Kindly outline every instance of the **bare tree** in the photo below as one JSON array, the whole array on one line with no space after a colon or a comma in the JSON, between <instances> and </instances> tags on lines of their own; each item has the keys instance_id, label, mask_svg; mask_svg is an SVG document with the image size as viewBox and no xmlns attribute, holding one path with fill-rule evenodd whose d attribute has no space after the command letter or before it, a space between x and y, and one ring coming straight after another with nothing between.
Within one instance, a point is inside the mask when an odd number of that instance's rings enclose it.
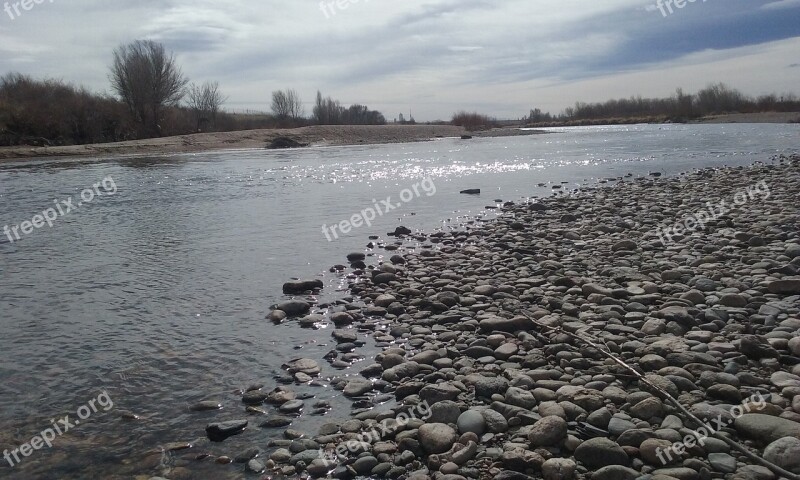
<instances>
[{"instance_id":1,"label":"bare tree","mask_svg":"<svg viewBox=\"0 0 800 480\"><path fill-rule=\"evenodd\" d=\"M272 101L271 108L273 115L280 119L284 120L288 119L297 120L303 117L305 112L303 106L302 101L296 90L292 89L288 89L284 91L279 90L272 93Z\"/></svg>"},{"instance_id":2,"label":"bare tree","mask_svg":"<svg viewBox=\"0 0 800 480\"><path fill-rule=\"evenodd\" d=\"M289 102L286 93L280 90L272 92L272 98L271 109L274 116L280 119L285 119L289 117L290 109Z\"/></svg>"},{"instance_id":3,"label":"bare tree","mask_svg":"<svg viewBox=\"0 0 800 480\"><path fill-rule=\"evenodd\" d=\"M113 51L114 58L110 76L113 89L127 106L137 122L156 135L161 133L160 122L161 112L164 107L177 105L183 97L188 79L185 78L172 53L167 53L162 44L148 40L138 40L127 45L122 45Z\"/></svg>"},{"instance_id":4,"label":"bare tree","mask_svg":"<svg viewBox=\"0 0 800 480\"><path fill-rule=\"evenodd\" d=\"M197 124L197 130L200 131L204 123L210 123L215 129L216 125L216 117L222 105L226 102L228 97L223 95L219 89L219 82L204 82L204 85L191 84L187 91L189 108L194 112Z\"/></svg>"}]
</instances>

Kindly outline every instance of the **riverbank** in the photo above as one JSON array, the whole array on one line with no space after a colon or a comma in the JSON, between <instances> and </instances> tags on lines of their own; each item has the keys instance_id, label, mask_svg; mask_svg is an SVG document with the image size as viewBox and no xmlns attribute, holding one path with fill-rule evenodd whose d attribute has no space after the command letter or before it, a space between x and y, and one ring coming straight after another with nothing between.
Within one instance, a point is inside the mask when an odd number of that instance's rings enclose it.
<instances>
[{"instance_id":1,"label":"riverbank","mask_svg":"<svg viewBox=\"0 0 800 480\"><path fill-rule=\"evenodd\" d=\"M538 134L542 132L505 128L494 129L480 132L468 132L461 127L446 125L382 125L378 126L313 126L294 129L276 129L207 133L102 144L47 147L0 147L0 161L29 158L71 156L154 155L189 153L230 149L255 149L264 148L276 139L284 137L309 146L331 146L417 142L446 137L459 137L466 135L481 137L497 137Z\"/></svg>"},{"instance_id":2,"label":"riverbank","mask_svg":"<svg viewBox=\"0 0 800 480\"><path fill-rule=\"evenodd\" d=\"M351 291L361 301L317 308L304 296L287 301L269 315L277 322L286 314L307 325L330 324L337 347L326 360L333 363L371 337L385 349L355 376L329 379L357 408L394 398L399 405L361 409L352 417L334 412L319 432L286 431L286 441L274 441L265 456L248 460L246 469L296 476L301 470L342 479L357 476L459 479L465 478L632 479L651 473L662 479L697 479L732 474L735 479L776 477L721 439L694 432L698 427L665 398L600 352L573 337L577 332L605 346L609 355L631 365L697 416L758 457L800 474L800 309L800 220L795 203L800 191L800 157L743 168L707 169L669 178L640 178L531 204L505 204L500 219L428 234L398 231L398 241L378 245L373 257L359 252L349 255ZM273 403L280 412L299 412L305 406L286 385L268 393L247 393L248 402ZM324 360L306 358L286 363L287 374L302 384L312 380ZM265 422L278 429L292 418L279 416Z\"/></svg>"}]
</instances>

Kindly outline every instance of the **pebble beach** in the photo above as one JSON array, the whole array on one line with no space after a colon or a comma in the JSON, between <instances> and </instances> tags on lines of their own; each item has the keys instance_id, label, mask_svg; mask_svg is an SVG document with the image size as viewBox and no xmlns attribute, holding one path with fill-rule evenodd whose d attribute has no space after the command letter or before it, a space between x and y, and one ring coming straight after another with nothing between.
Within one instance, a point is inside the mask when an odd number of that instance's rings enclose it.
<instances>
[{"instance_id":1,"label":"pebble beach","mask_svg":"<svg viewBox=\"0 0 800 480\"><path fill-rule=\"evenodd\" d=\"M324 358L299 358L286 362L279 386L254 386L241 397L250 410L274 409L260 427L284 430L283 439L238 455L246 471L261 478L337 478L617 480L771 479L796 477L800 470L800 157L778 157L747 167L703 169L676 176L627 178L535 201L502 203L497 218L469 221L457 229L427 233L400 228L384 243L372 237L371 250L347 254L348 263L330 268L348 282L350 297L327 304L314 304L323 282L290 280L283 288L288 300L274 307L268 318L274 322L297 321L306 326L328 326L336 347ZM297 385L318 382L324 361L340 369L351 365L368 338L382 350L347 374L323 380L353 402L353 413L331 411L318 432L292 430L292 416L305 409L326 407L296 394ZM216 442L243 431L249 419L208 425L207 434ZM683 221L726 201L727 207L699 217L701 225ZM663 394L675 400L703 424L698 424Z\"/></svg>"}]
</instances>

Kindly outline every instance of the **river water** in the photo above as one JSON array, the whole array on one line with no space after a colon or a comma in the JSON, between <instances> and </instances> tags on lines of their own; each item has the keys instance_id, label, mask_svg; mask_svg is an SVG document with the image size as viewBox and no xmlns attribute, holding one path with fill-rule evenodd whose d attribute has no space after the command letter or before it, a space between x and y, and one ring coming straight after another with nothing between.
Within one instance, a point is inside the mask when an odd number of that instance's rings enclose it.
<instances>
[{"instance_id":1,"label":"river water","mask_svg":"<svg viewBox=\"0 0 800 480\"><path fill-rule=\"evenodd\" d=\"M281 285L292 277L321 278L326 285L321 301L332 301L346 294L342 280L327 270L351 252L364 252L372 234L391 244L386 234L400 225L415 229L455 228L466 219L491 215L495 200L519 201L553 194L555 186L572 189L613 178L659 173L670 175L700 167L746 164L800 151L800 125L733 125L650 125L549 129L546 135L468 140L444 139L412 144L316 148L288 151L233 151L153 157L46 159L0 164L0 226L18 227L59 202L62 212L51 224L0 237L0 449L15 449L67 414L75 418L78 409L106 391L114 407L100 408L47 446L14 464L0 458L0 478L44 479L127 478L167 473L173 478L242 478L244 467L194 460L201 453L233 456L248 446L265 447L277 432L255 428L220 445L202 441L206 422L246 417L235 390L259 383L272 390L281 364L294 357L318 359L325 377L355 374L370 361L357 362L350 370L334 371L322 358L332 347L329 329L301 329L294 321L276 325L264 319L271 305L282 300ZM320 422L345 416L350 406L332 388L304 386L295 389L331 403L335 410L322 418L304 414L292 427L312 433ZM396 208L347 233L322 231L388 199ZM208 398L224 403L222 412L192 413L187 406ZM194 442L194 448L161 454L163 447L173 442ZM481 196L459 195L466 188L482 188ZM358 352L368 357L373 351L369 343ZM372 263L388 252L377 248ZM124 419L126 411L140 416L139 420Z\"/></svg>"}]
</instances>

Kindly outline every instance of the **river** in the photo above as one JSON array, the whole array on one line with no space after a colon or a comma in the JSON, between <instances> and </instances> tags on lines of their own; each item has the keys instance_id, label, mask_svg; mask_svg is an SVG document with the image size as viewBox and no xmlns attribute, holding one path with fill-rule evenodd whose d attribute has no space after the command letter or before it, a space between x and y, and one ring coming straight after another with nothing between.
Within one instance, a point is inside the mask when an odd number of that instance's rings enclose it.
<instances>
[{"instance_id":1,"label":"river","mask_svg":"<svg viewBox=\"0 0 800 480\"><path fill-rule=\"evenodd\" d=\"M325 284L321 301L332 301L345 295L343 279L327 270L351 252L374 252L369 263L391 252L365 249L372 235L390 244L395 240L386 235L400 225L430 232L438 228L456 228L465 220L491 216L497 201L523 201L618 178L629 179L657 172L668 176L700 167L748 164L799 151L800 125L649 125L548 129L549 134L507 138L441 139L422 143L315 148L286 151L246 150L152 157L44 159L0 164L0 226L10 227L0 240L0 449L14 449L51 425L51 419L64 417L105 392L114 405L94 412L84 421L14 466L0 459L0 477L24 479L128 478L169 473L172 478L243 478L243 467L196 460L200 453L234 456L249 445L264 448L281 431L253 429L220 445L202 441L206 422L244 417L236 390L257 383L273 389L282 363L299 356L317 359L323 367L323 377L355 374L370 362L371 343L357 351L367 358L344 371L333 370L322 358L332 347L329 329L302 329L294 321L276 325L264 319L271 305L282 300L281 285L292 277L321 278ZM303 415L291 428L313 432L321 422L346 416L349 406L336 390L323 386L300 386L297 390L330 402L335 409L326 416ZM360 223L353 215L381 208L387 198L394 209L342 234L341 222ZM187 406L210 398L224 403L222 412L192 413ZM50 208L59 209L57 218L36 228L20 226ZM194 449L159 453L170 442L194 442ZM469 187L483 189L480 196L458 194ZM140 416L139 421L123 418L126 411Z\"/></svg>"}]
</instances>

